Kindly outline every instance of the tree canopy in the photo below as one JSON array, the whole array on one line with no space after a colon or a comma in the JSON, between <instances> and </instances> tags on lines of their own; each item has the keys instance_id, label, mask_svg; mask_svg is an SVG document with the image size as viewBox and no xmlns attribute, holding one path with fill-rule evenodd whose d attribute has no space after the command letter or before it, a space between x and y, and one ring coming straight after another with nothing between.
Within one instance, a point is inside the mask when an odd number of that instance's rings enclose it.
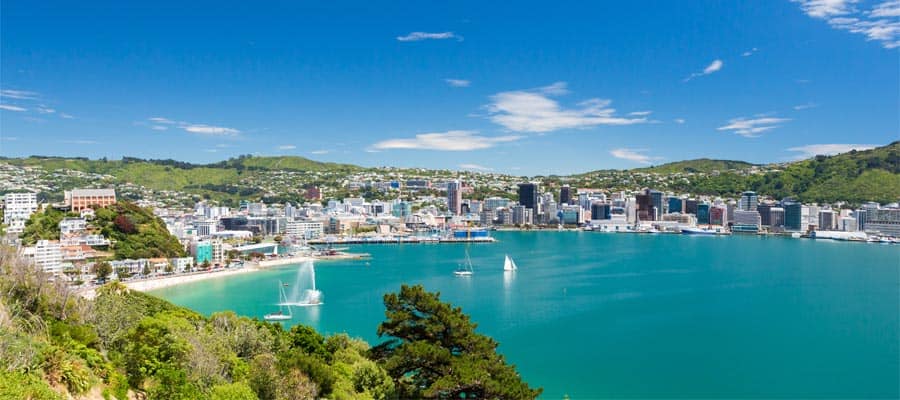
<instances>
[{"instance_id":1,"label":"tree canopy","mask_svg":"<svg viewBox=\"0 0 900 400\"><path fill-rule=\"evenodd\" d=\"M422 398L532 399L536 398L543 390L530 388L517 373L514 366L507 364L503 356L496 352L498 343L489 337L475 332L477 325L460 309L440 300L440 294L427 292L421 285L411 286L403 285L399 293L389 293L384 296L386 320L378 327L378 335L388 337L386 341L372 349L373 355L395 380L401 397Z\"/></svg>"}]
</instances>

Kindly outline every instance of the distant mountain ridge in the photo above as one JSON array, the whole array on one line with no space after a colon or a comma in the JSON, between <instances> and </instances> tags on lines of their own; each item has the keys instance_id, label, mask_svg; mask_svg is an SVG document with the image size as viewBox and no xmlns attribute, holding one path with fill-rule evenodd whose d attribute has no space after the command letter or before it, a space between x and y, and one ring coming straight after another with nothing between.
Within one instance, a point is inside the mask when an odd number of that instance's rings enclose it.
<instances>
[{"instance_id":1,"label":"distant mountain ridge","mask_svg":"<svg viewBox=\"0 0 900 400\"><path fill-rule=\"evenodd\" d=\"M853 151L832 156L818 156L808 159L782 164L759 165L741 161L706 159L687 160L628 170L601 170L564 177L592 187L607 188L622 186L608 180L594 184L590 177L624 173L650 173L664 176L679 173L690 173L690 178L673 179L660 185L659 189L688 193L714 195L735 195L744 190L752 190L778 198L791 196L803 201L816 202L846 201L856 203L865 201L894 202L900 200L900 140L887 145L864 151ZM272 171L318 172L329 174L334 178L346 174L376 169L347 164L320 162L297 156L262 157L245 155L212 164L195 164L173 160L150 160L128 157L118 160L33 156L26 158L0 158L0 162L23 166L39 166L48 171L64 169L112 175L117 181L134 183L158 190L179 190L200 194L227 194L232 197L257 195L260 190L244 188L247 178Z\"/></svg>"}]
</instances>

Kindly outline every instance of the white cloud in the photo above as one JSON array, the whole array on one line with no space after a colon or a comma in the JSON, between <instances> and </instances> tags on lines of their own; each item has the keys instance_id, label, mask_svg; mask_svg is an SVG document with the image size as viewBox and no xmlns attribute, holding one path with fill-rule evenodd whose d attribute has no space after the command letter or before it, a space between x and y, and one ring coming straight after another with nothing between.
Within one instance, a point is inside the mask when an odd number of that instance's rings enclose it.
<instances>
[{"instance_id":1,"label":"white cloud","mask_svg":"<svg viewBox=\"0 0 900 400\"><path fill-rule=\"evenodd\" d=\"M58 114L60 118L69 119L73 119L74 117L72 115L65 113L60 113Z\"/></svg>"},{"instance_id":2,"label":"white cloud","mask_svg":"<svg viewBox=\"0 0 900 400\"><path fill-rule=\"evenodd\" d=\"M24 100L34 100L38 99L39 95L38 93L30 91L14 90L8 89L0 90L0 97L4 97L8 98Z\"/></svg>"},{"instance_id":3,"label":"white cloud","mask_svg":"<svg viewBox=\"0 0 900 400\"><path fill-rule=\"evenodd\" d=\"M687 82L697 77L711 74L721 70L724 64L722 60L718 59L714 59L702 72L697 72L692 74L684 79L683 82Z\"/></svg>"},{"instance_id":4,"label":"white cloud","mask_svg":"<svg viewBox=\"0 0 900 400\"><path fill-rule=\"evenodd\" d=\"M681 118L677 118L673 120L673 121L678 124L684 124L686 122L685 119Z\"/></svg>"},{"instance_id":5,"label":"white cloud","mask_svg":"<svg viewBox=\"0 0 900 400\"><path fill-rule=\"evenodd\" d=\"M478 164L470 163L465 163L463 164L459 164L459 168L468 170L485 171L490 171L494 170L492 168L483 166Z\"/></svg>"},{"instance_id":6,"label":"white cloud","mask_svg":"<svg viewBox=\"0 0 900 400\"><path fill-rule=\"evenodd\" d=\"M147 120L157 124L175 124L175 121L162 117L152 117Z\"/></svg>"},{"instance_id":7,"label":"white cloud","mask_svg":"<svg viewBox=\"0 0 900 400\"><path fill-rule=\"evenodd\" d=\"M433 40L456 39L459 41L463 41L463 38L453 32L441 32L437 33L425 32L412 32L408 34L403 36L399 36L395 39L402 42L418 41L427 40Z\"/></svg>"},{"instance_id":8,"label":"white cloud","mask_svg":"<svg viewBox=\"0 0 900 400\"><path fill-rule=\"evenodd\" d=\"M89 145L93 144L97 144L99 142L92 140L79 139L77 140L65 140L61 142L63 143L70 144Z\"/></svg>"},{"instance_id":9,"label":"white cloud","mask_svg":"<svg viewBox=\"0 0 900 400\"><path fill-rule=\"evenodd\" d=\"M27 111L27 109L21 107L9 105L7 104L0 104L0 109L9 111L22 112Z\"/></svg>"},{"instance_id":10,"label":"white cloud","mask_svg":"<svg viewBox=\"0 0 900 400\"><path fill-rule=\"evenodd\" d=\"M758 49L754 47L754 48L751 49L742 53L743 58L744 57L748 57L752 55L758 51Z\"/></svg>"},{"instance_id":11,"label":"white cloud","mask_svg":"<svg viewBox=\"0 0 900 400\"><path fill-rule=\"evenodd\" d=\"M858 151L871 149L878 146L869 144L812 144L803 146L789 148L788 151L799 153L796 158L801 159L811 158L817 155L833 155L848 152L854 149Z\"/></svg>"},{"instance_id":12,"label":"white cloud","mask_svg":"<svg viewBox=\"0 0 900 400\"><path fill-rule=\"evenodd\" d=\"M315 150L310 152L310 153L316 155L322 155L330 153L330 151L328 150Z\"/></svg>"},{"instance_id":13,"label":"white cloud","mask_svg":"<svg viewBox=\"0 0 900 400\"><path fill-rule=\"evenodd\" d=\"M204 149L204 152L213 153L217 153L218 151L218 149Z\"/></svg>"},{"instance_id":14,"label":"white cloud","mask_svg":"<svg viewBox=\"0 0 900 400\"><path fill-rule=\"evenodd\" d=\"M651 112L653 111L634 111L636 112L631 112L627 114L630 116L647 116L653 113Z\"/></svg>"},{"instance_id":15,"label":"white cloud","mask_svg":"<svg viewBox=\"0 0 900 400\"><path fill-rule=\"evenodd\" d=\"M447 78L449 79L445 79L445 82L449 84L450 86L455 87L469 87L471 82L469 80L459 79L453 79Z\"/></svg>"},{"instance_id":16,"label":"white cloud","mask_svg":"<svg viewBox=\"0 0 900 400\"><path fill-rule=\"evenodd\" d=\"M802 110L814 108L818 107L818 105L814 103L804 103L806 104L802 104L793 106L794 111L795 110Z\"/></svg>"},{"instance_id":17,"label":"white cloud","mask_svg":"<svg viewBox=\"0 0 900 400\"><path fill-rule=\"evenodd\" d=\"M576 129L587 128L602 125L628 125L648 122L646 118L630 118L615 116L615 110L608 107L612 101L594 98L579 102L576 108L566 109L550 97L568 93L565 82L558 82L551 85L535 89L503 92L491 96L492 103L486 106L491 121L513 131L520 132L548 132L563 129Z\"/></svg>"},{"instance_id":18,"label":"white cloud","mask_svg":"<svg viewBox=\"0 0 900 400\"><path fill-rule=\"evenodd\" d=\"M159 131L164 131L168 129L169 128L165 126L155 125L157 126L152 126L151 129Z\"/></svg>"},{"instance_id":19,"label":"white cloud","mask_svg":"<svg viewBox=\"0 0 900 400\"><path fill-rule=\"evenodd\" d=\"M56 112L56 110L45 106L38 106L36 109L39 113L44 114L51 114Z\"/></svg>"},{"instance_id":20,"label":"white cloud","mask_svg":"<svg viewBox=\"0 0 900 400\"><path fill-rule=\"evenodd\" d=\"M804 12L810 16L818 18L824 18L837 15L843 15L850 12L853 4L857 2L857 0L792 0L792 2L799 3Z\"/></svg>"},{"instance_id":21,"label":"white cloud","mask_svg":"<svg viewBox=\"0 0 900 400\"><path fill-rule=\"evenodd\" d=\"M394 139L387 140L376 143L370 149L374 151L393 149L414 149L429 150L452 151L464 151L484 149L495 146L496 144L515 141L521 139L521 136L513 135L490 137L479 135L476 131L454 130L445 132L417 134L414 138Z\"/></svg>"},{"instance_id":22,"label":"white cloud","mask_svg":"<svg viewBox=\"0 0 900 400\"><path fill-rule=\"evenodd\" d=\"M278 149L281 150L292 150L297 148L295 147L297 146L288 144L289 145L282 145L278 146Z\"/></svg>"},{"instance_id":23,"label":"white cloud","mask_svg":"<svg viewBox=\"0 0 900 400\"><path fill-rule=\"evenodd\" d=\"M737 118L729 120L728 124L716 129L720 131L731 131L739 135L750 138L758 137L764 132L777 128L780 123L790 121L790 119L763 116L754 118Z\"/></svg>"},{"instance_id":24,"label":"white cloud","mask_svg":"<svg viewBox=\"0 0 900 400\"><path fill-rule=\"evenodd\" d=\"M833 28L865 35L868 41L878 41L886 48L895 48L900 47L900 0L889 0L881 2L867 10L855 7L859 2L855 0L792 0L799 3L804 12L811 17L824 20Z\"/></svg>"},{"instance_id":25,"label":"white cloud","mask_svg":"<svg viewBox=\"0 0 900 400\"><path fill-rule=\"evenodd\" d=\"M638 149L618 148L611 151L610 150L610 154L616 158L623 159L643 164L651 164L653 160L658 160L662 157L652 157L648 155L644 154L648 150L642 149Z\"/></svg>"},{"instance_id":26,"label":"white cloud","mask_svg":"<svg viewBox=\"0 0 900 400\"><path fill-rule=\"evenodd\" d=\"M187 124L180 127L188 132L193 133L208 135L231 136L237 135L240 131L236 129L224 127L206 125L204 124Z\"/></svg>"}]
</instances>

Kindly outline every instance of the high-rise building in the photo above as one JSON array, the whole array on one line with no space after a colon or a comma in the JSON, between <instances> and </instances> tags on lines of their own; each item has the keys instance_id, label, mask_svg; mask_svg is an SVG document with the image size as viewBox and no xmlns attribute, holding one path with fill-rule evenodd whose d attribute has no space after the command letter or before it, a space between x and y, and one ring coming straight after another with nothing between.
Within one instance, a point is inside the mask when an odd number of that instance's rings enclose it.
<instances>
[{"instance_id":1,"label":"high-rise building","mask_svg":"<svg viewBox=\"0 0 900 400\"><path fill-rule=\"evenodd\" d=\"M525 207L536 211L538 206L539 190L539 185L536 183L520 183L518 187L519 204Z\"/></svg>"},{"instance_id":2,"label":"high-rise building","mask_svg":"<svg viewBox=\"0 0 900 400\"><path fill-rule=\"evenodd\" d=\"M710 224L710 205L707 203L702 203L697 205L697 212L696 216L697 220L697 224L702 224L706 225Z\"/></svg>"},{"instance_id":3,"label":"high-rise building","mask_svg":"<svg viewBox=\"0 0 900 400\"><path fill-rule=\"evenodd\" d=\"M656 213L653 206L653 200L650 195L650 191L648 189L645 193L636 195L635 198L637 205L637 219L641 221L651 221L655 219Z\"/></svg>"},{"instance_id":4,"label":"high-rise building","mask_svg":"<svg viewBox=\"0 0 900 400\"><path fill-rule=\"evenodd\" d=\"M607 220L611 219L611 205L607 203L596 202L591 205L591 220Z\"/></svg>"},{"instance_id":5,"label":"high-rise building","mask_svg":"<svg viewBox=\"0 0 900 400\"><path fill-rule=\"evenodd\" d=\"M509 200L504 198L496 197L491 197L484 200L483 210L496 211L498 208L507 207Z\"/></svg>"},{"instance_id":6,"label":"high-rise building","mask_svg":"<svg viewBox=\"0 0 900 400\"><path fill-rule=\"evenodd\" d=\"M833 230L835 225L835 214L832 210L828 209L824 209L818 211L818 230L827 231Z\"/></svg>"},{"instance_id":7,"label":"high-rise building","mask_svg":"<svg viewBox=\"0 0 900 400\"><path fill-rule=\"evenodd\" d=\"M735 210L734 215L734 219L732 227L732 231L736 233L754 233L758 232L760 224L760 216L758 211Z\"/></svg>"},{"instance_id":8,"label":"high-rise building","mask_svg":"<svg viewBox=\"0 0 900 400\"><path fill-rule=\"evenodd\" d=\"M780 231L784 230L785 218L785 212L784 208L780 207L771 207L769 210L769 225L771 230L776 231Z\"/></svg>"},{"instance_id":9,"label":"high-rise building","mask_svg":"<svg viewBox=\"0 0 900 400\"><path fill-rule=\"evenodd\" d=\"M664 196L662 192L655 190L650 190L649 193L651 199L651 203L654 209L654 216L653 220L660 220L663 212Z\"/></svg>"},{"instance_id":10,"label":"high-rise building","mask_svg":"<svg viewBox=\"0 0 900 400\"><path fill-rule=\"evenodd\" d=\"M684 201L684 206L683 213L688 214L692 214L696 215L697 211L697 207L699 203L697 200L693 199L688 199Z\"/></svg>"},{"instance_id":11,"label":"high-rise building","mask_svg":"<svg viewBox=\"0 0 900 400\"><path fill-rule=\"evenodd\" d=\"M460 215L462 211L462 190L460 182L458 180L454 180L447 183L447 191L448 207L450 212L455 215Z\"/></svg>"},{"instance_id":12,"label":"high-rise building","mask_svg":"<svg viewBox=\"0 0 900 400\"><path fill-rule=\"evenodd\" d=\"M743 211L757 211L758 201L758 197L756 193L752 191L745 191L742 195L739 202L739 209Z\"/></svg>"},{"instance_id":13,"label":"high-rise building","mask_svg":"<svg viewBox=\"0 0 900 400\"><path fill-rule=\"evenodd\" d=\"M726 216L727 210L725 206L721 205L717 205L710 208L709 213L709 223L712 225L718 225L722 226L726 225Z\"/></svg>"},{"instance_id":14,"label":"high-rise building","mask_svg":"<svg viewBox=\"0 0 900 400\"><path fill-rule=\"evenodd\" d=\"M7 227L7 232L16 234L24 232L25 223L29 218L38 208L37 198L35 193L7 193L4 197L4 211L3 222Z\"/></svg>"},{"instance_id":15,"label":"high-rise building","mask_svg":"<svg viewBox=\"0 0 900 400\"><path fill-rule=\"evenodd\" d=\"M673 197L669 197L667 202L668 208L668 213L683 212L683 199L679 197Z\"/></svg>"},{"instance_id":16,"label":"high-rise building","mask_svg":"<svg viewBox=\"0 0 900 400\"><path fill-rule=\"evenodd\" d=\"M802 231L803 229L802 204L801 203L790 198L786 198L782 200L781 204L784 211L784 229L787 231Z\"/></svg>"},{"instance_id":17,"label":"high-rise building","mask_svg":"<svg viewBox=\"0 0 900 400\"><path fill-rule=\"evenodd\" d=\"M879 233L885 235L900 237L900 208L882 208L878 209L867 209L867 218L865 226L866 231Z\"/></svg>"},{"instance_id":18,"label":"high-rise building","mask_svg":"<svg viewBox=\"0 0 900 400\"><path fill-rule=\"evenodd\" d=\"M771 203L761 203L757 205L757 210L760 214L761 218L761 226L767 226L765 227L771 226L771 216L770 211L773 206Z\"/></svg>"},{"instance_id":19,"label":"high-rise building","mask_svg":"<svg viewBox=\"0 0 900 400\"><path fill-rule=\"evenodd\" d=\"M572 195L572 191L569 185L563 185L560 190L560 198L559 203L560 205L565 204L569 204L573 200Z\"/></svg>"}]
</instances>

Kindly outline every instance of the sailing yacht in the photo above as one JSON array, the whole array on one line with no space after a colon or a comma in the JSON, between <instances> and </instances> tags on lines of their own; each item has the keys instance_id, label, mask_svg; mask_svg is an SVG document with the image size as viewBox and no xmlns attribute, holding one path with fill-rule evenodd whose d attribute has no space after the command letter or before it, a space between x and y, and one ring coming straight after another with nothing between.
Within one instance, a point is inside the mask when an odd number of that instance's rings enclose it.
<instances>
[{"instance_id":1,"label":"sailing yacht","mask_svg":"<svg viewBox=\"0 0 900 400\"><path fill-rule=\"evenodd\" d=\"M285 303L287 303L287 299L284 290L284 286L287 286L280 281L279 282L279 311L265 315L263 320L270 321L281 321L288 320L292 319L292 315L290 305L287 305L288 314L285 314L283 310Z\"/></svg>"},{"instance_id":2,"label":"sailing yacht","mask_svg":"<svg viewBox=\"0 0 900 400\"><path fill-rule=\"evenodd\" d=\"M469 256L468 250L466 248L466 255L465 264L460 266L454 273L457 276L470 276L474 273L471 260Z\"/></svg>"},{"instance_id":3,"label":"sailing yacht","mask_svg":"<svg viewBox=\"0 0 900 400\"><path fill-rule=\"evenodd\" d=\"M517 266L513 260L507 255L505 256L504 267L504 271L515 271L517 270Z\"/></svg>"}]
</instances>

